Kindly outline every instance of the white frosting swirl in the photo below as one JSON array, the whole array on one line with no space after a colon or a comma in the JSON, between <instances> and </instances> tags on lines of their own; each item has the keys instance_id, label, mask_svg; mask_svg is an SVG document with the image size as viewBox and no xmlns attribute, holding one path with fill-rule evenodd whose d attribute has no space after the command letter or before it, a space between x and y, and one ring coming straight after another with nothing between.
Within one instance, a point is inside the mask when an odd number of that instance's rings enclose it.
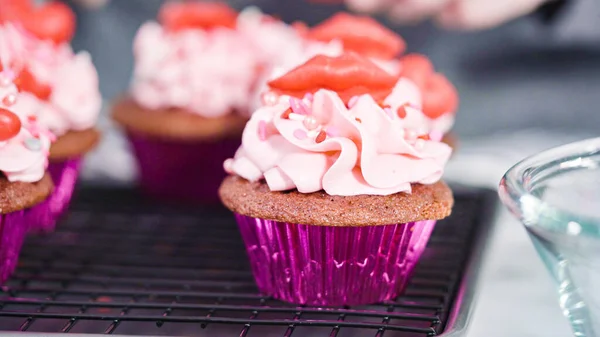
<instances>
[{"instance_id":1,"label":"white frosting swirl","mask_svg":"<svg viewBox=\"0 0 600 337\"><path fill-rule=\"evenodd\" d=\"M134 42L135 69L131 90L132 97L141 105L150 109L177 107L208 118L221 116L230 113L234 110L243 110L247 108L251 90L257 72L255 56L247 41L234 30L219 27L206 31L199 29L192 29L175 32L169 32L156 22L149 22L140 27Z\"/></svg>"}]
</instances>

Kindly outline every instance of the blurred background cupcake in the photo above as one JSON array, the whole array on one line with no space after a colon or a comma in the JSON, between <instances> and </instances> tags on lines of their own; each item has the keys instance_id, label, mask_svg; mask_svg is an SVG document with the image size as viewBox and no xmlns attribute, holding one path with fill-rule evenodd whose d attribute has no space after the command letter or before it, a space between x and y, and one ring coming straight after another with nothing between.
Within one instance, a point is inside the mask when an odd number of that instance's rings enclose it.
<instances>
[{"instance_id":1,"label":"blurred background cupcake","mask_svg":"<svg viewBox=\"0 0 600 337\"><path fill-rule=\"evenodd\" d=\"M46 222L53 218L50 196L53 190L52 178L46 171L51 142L55 138L46 129L34 120L22 119L12 109L18 103L20 98L17 92L17 88L12 81L12 74L8 69L3 58L2 61L3 69L0 73L0 224L0 283L4 283L16 267L18 257L26 235L30 228L41 222ZM0 55L4 55L5 48L0 45Z\"/></svg>"},{"instance_id":2,"label":"blurred background cupcake","mask_svg":"<svg viewBox=\"0 0 600 337\"><path fill-rule=\"evenodd\" d=\"M2 60L6 70L10 71L20 92L20 97L14 108L23 119L34 119L55 134L58 138L51 148L49 171L57 187L50 198L52 211L57 217L66 210L71 199L84 155L93 149L99 141L100 133L95 127L102 105L102 99L99 89L98 76L89 54L85 52L74 53L69 43L75 29L75 16L69 7L60 3L51 3L38 7L29 1L13 1L2 5L0 35L3 51ZM39 223L39 229L46 231L53 230L55 223Z\"/></svg>"},{"instance_id":3,"label":"blurred background cupcake","mask_svg":"<svg viewBox=\"0 0 600 337\"><path fill-rule=\"evenodd\" d=\"M391 299L401 292L426 244L436 220L449 216L453 202L451 190L440 180L452 148L419 132L419 125L406 123L404 118L379 102L394 90L398 79L366 58L351 51L336 57L319 55L269 83L277 100L260 108L253 114L244 131L242 144L235 157L224 162L229 175L220 187L220 196L225 205L235 213L247 250L258 287L264 293L292 303L325 306L366 304ZM405 105L407 111L417 110L411 105Z\"/></svg>"},{"instance_id":4,"label":"blurred background cupcake","mask_svg":"<svg viewBox=\"0 0 600 337\"><path fill-rule=\"evenodd\" d=\"M125 129L137 160L141 188L150 195L166 199L185 201L216 202L218 185L223 176L222 161L232 155L239 144L242 129L248 117L248 102L260 67L252 42L237 30L238 14L224 3L198 2L173 2L164 4L159 13L159 22L146 22L139 30L134 42L135 69L129 93L117 100L113 108L113 118Z\"/></svg>"}]
</instances>

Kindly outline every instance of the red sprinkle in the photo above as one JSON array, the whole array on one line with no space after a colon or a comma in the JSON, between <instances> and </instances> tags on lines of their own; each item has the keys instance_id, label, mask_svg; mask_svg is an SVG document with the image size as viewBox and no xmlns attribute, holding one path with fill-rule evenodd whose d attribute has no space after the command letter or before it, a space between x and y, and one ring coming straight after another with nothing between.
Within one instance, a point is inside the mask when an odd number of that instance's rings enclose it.
<instances>
[{"instance_id":1,"label":"red sprinkle","mask_svg":"<svg viewBox=\"0 0 600 337\"><path fill-rule=\"evenodd\" d=\"M362 120L360 118L356 117L355 120L360 123L362 123Z\"/></svg>"},{"instance_id":2,"label":"red sprinkle","mask_svg":"<svg viewBox=\"0 0 600 337\"><path fill-rule=\"evenodd\" d=\"M428 141L432 139L430 138L429 134L423 134L425 135L421 135L416 138L424 140Z\"/></svg>"},{"instance_id":3,"label":"red sprinkle","mask_svg":"<svg viewBox=\"0 0 600 337\"><path fill-rule=\"evenodd\" d=\"M289 119L290 114L292 113L292 109L290 108L289 107L286 111L285 110L281 116L282 119Z\"/></svg>"},{"instance_id":4,"label":"red sprinkle","mask_svg":"<svg viewBox=\"0 0 600 337\"><path fill-rule=\"evenodd\" d=\"M321 130L315 139L316 143L320 143L324 141L325 141L326 137L327 137L327 133L325 131Z\"/></svg>"},{"instance_id":5,"label":"red sprinkle","mask_svg":"<svg viewBox=\"0 0 600 337\"><path fill-rule=\"evenodd\" d=\"M397 109L397 113L398 117L402 119L406 118L407 114L406 109L406 104L402 106L401 106Z\"/></svg>"},{"instance_id":6,"label":"red sprinkle","mask_svg":"<svg viewBox=\"0 0 600 337\"><path fill-rule=\"evenodd\" d=\"M37 116L33 115L30 115L27 117L29 122L36 122L37 120Z\"/></svg>"}]
</instances>

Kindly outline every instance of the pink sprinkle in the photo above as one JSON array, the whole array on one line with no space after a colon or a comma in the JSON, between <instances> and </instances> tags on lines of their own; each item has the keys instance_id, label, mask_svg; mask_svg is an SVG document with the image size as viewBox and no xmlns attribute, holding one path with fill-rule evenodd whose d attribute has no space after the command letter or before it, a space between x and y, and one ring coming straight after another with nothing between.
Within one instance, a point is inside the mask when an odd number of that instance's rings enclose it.
<instances>
[{"instance_id":1,"label":"pink sprinkle","mask_svg":"<svg viewBox=\"0 0 600 337\"><path fill-rule=\"evenodd\" d=\"M293 134L294 136L295 137L300 140L303 140L307 138L307 134L304 130L298 129L296 130L295 130Z\"/></svg>"},{"instance_id":2,"label":"pink sprinkle","mask_svg":"<svg viewBox=\"0 0 600 337\"><path fill-rule=\"evenodd\" d=\"M304 100L306 100L310 102L313 102L314 98L314 95L311 93L306 93L304 97Z\"/></svg>"},{"instance_id":3,"label":"pink sprinkle","mask_svg":"<svg viewBox=\"0 0 600 337\"><path fill-rule=\"evenodd\" d=\"M266 122L264 120L260 120L258 124L258 128L259 138L261 141L265 141L267 138Z\"/></svg>"},{"instance_id":4,"label":"pink sprinkle","mask_svg":"<svg viewBox=\"0 0 600 337\"><path fill-rule=\"evenodd\" d=\"M296 98L291 97L290 100L290 106L293 112L299 114L303 115L307 115L309 114L309 110L305 103L301 100Z\"/></svg>"},{"instance_id":5,"label":"pink sprinkle","mask_svg":"<svg viewBox=\"0 0 600 337\"><path fill-rule=\"evenodd\" d=\"M358 96L352 96L348 102L348 107L351 108L355 105L356 105L356 104L358 100Z\"/></svg>"}]
</instances>

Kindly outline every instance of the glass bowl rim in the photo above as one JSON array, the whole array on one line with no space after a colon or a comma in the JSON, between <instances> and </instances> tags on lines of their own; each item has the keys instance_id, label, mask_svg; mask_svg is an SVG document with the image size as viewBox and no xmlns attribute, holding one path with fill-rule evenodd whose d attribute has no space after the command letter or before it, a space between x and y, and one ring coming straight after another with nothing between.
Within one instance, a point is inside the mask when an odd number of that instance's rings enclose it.
<instances>
[{"instance_id":1,"label":"glass bowl rim","mask_svg":"<svg viewBox=\"0 0 600 337\"><path fill-rule=\"evenodd\" d=\"M563 209L556 205L552 205L530 192L535 183L531 183L533 177L545 170L566 164L570 164L569 168L591 168L600 170L600 162L590 166L591 161L583 160L595 154L600 154L600 137L575 142L549 149L523 159L508 170L501 180L498 193L504 205L523 222L525 226L529 226L542 224L549 229L573 235L582 235L600 238L600 217L578 214L572 211Z\"/></svg>"}]
</instances>

